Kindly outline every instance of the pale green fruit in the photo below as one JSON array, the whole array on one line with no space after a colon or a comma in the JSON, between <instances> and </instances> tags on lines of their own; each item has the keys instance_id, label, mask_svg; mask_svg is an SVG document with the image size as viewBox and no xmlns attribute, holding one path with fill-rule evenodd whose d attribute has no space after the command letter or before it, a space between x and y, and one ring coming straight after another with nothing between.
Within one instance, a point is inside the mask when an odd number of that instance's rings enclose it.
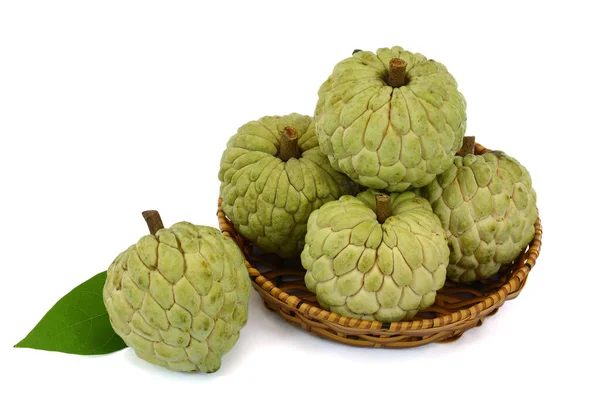
<instances>
[{"instance_id":1,"label":"pale green fruit","mask_svg":"<svg viewBox=\"0 0 600 404\"><path fill-rule=\"evenodd\" d=\"M305 246L301 255L302 265L306 269L305 284L310 291L314 292L321 307L344 316L388 322L411 318L419 311L433 304L437 292L445 283L449 252L445 231L426 200L410 192L390 195L391 215L380 225L376 213L376 191L368 190L355 196L343 196L338 200L327 203L312 213L309 219Z\"/></svg>"},{"instance_id":2,"label":"pale green fruit","mask_svg":"<svg viewBox=\"0 0 600 404\"><path fill-rule=\"evenodd\" d=\"M214 372L220 368L222 356L231 349L238 339L240 331L247 321L250 290L250 279L240 250L232 240L213 228L180 222L167 229L161 229L154 235L146 235L116 258L108 269L106 282L103 291L103 298L113 329L139 357L153 363L173 370L195 372Z\"/></svg>"},{"instance_id":3,"label":"pale green fruit","mask_svg":"<svg viewBox=\"0 0 600 404\"><path fill-rule=\"evenodd\" d=\"M418 53L412 53L397 47L377 49L376 54L368 51L359 51L336 65L331 75L319 89L319 97L315 112L318 139L322 150L328 157L333 167L346 174L357 183L373 189L384 189L390 192L400 192L412 187L422 187L433 181L436 175L447 169L452 162L452 158L461 146L466 127L466 103L453 77L441 63L429 59ZM387 83L390 60L398 58L406 62L406 84L394 88Z\"/></svg>"},{"instance_id":4,"label":"pale green fruit","mask_svg":"<svg viewBox=\"0 0 600 404\"><path fill-rule=\"evenodd\" d=\"M310 213L326 202L334 200L345 194L355 193L358 187L346 176L333 169L325 155L320 151L315 132L315 123L311 117L298 114L284 116L269 116L243 125L229 141L222 156L219 174L222 209L232 222L237 232L266 252L275 253L285 258L297 257L303 249L307 221ZM298 137L299 155L286 161L279 157L281 136L286 127L294 128Z\"/></svg>"},{"instance_id":5,"label":"pale green fruit","mask_svg":"<svg viewBox=\"0 0 600 404\"><path fill-rule=\"evenodd\" d=\"M434 211L440 218L448 237L451 254L447 277L453 281L465 283L490 277L498 272L502 264L508 264L515 260L532 239L534 235L534 224L538 216L536 205L536 193L532 186L530 174L518 161L499 150L479 155L468 154L465 158L456 156L453 164L433 182L419 192L431 202Z\"/></svg>"}]
</instances>

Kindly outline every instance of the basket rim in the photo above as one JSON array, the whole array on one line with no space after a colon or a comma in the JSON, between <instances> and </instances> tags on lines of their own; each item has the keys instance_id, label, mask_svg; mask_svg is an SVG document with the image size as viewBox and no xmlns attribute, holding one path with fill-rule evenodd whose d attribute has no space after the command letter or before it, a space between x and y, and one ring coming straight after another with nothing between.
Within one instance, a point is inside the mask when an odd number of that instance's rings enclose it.
<instances>
[{"instance_id":1,"label":"basket rim","mask_svg":"<svg viewBox=\"0 0 600 404\"><path fill-rule=\"evenodd\" d=\"M523 250L513 265L513 271L505 284L482 300L471 306L435 318L388 322L383 322L375 320L364 320L340 315L326 310L305 301L280 289L272 282L261 274L247 259L244 252L244 261L252 281L256 286L262 290L262 294L285 304L290 309L301 313L306 317L322 322L327 322L329 326L341 332L363 330L367 333L377 332L382 335L388 334L393 335L401 331L404 335L423 335L423 329L433 334L448 331L454 331L461 324L467 325L474 320L489 315L506 301L517 297L525 283L529 273L534 266L539 255L541 244L542 229L541 220L538 213L538 217L534 225L535 229L534 237L527 247ZM223 234L233 239L241 250L246 240L240 234L233 235L229 229L234 228L222 209L222 198L219 196L217 213L220 230ZM475 154L482 154L490 150L475 142Z\"/></svg>"}]
</instances>

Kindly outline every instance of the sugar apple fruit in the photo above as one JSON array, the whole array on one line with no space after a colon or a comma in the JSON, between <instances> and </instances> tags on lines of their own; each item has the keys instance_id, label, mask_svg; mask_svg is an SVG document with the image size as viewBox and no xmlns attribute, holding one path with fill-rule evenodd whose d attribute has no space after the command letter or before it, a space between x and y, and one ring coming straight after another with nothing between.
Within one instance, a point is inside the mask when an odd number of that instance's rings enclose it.
<instances>
[{"instance_id":1,"label":"sugar apple fruit","mask_svg":"<svg viewBox=\"0 0 600 404\"><path fill-rule=\"evenodd\" d=\"M400 47L395 47L378 49L376 54L368 51L357 51L350 57L337 64L329 78L320 86L315 114L317 134L321 149L328 157L333 167L346 174L356 182L366 187L394 192L404 191L410 187L423 187L452 164L452 158L459 149L466 129L466 103L453 77L441 63L428 59L421 54L409 52Z\"/></svg>"},{"instance_id":2,"label":"sugar apple fruit","mask_svg":"<svg viewBox=\"0 0 600 404\"><path fill-rule=\"evenodd\" d=\"M426 200L417 196L412 192L394 193L389 196L367 190L355 196L342 196L339 200L326 203L310 215L305 245L301 255L302 266L306 269L305 284L310 291L314 292L321 307L344 316L387 322L411 318L420 310L433 304L437 292L445 283L449 252L445 231Z\"/></svg>"},{"instance_id":3,"label":"sugar apple fruit","mask_svg":"<svg viewBox=\"0 0 600 404\"><path fill-rule=\"evenodd\" d=\"M232 240L211 227L194 225L187 222L180 222L166 229L161 224L150 229L153 234L142 237L139 241L117 256L108 269L103 292L103 298L113 329L139 357L155 364L177 371L199 371L207 373L217 371L221 365L221 357L232 348L238 339L240 331L247 321L250 290L250 279L240 250Z\"/></svg>"},{"instance_id":4,"label":"sugar apple fruit","mask_svg":"<svg viewBox=\"0 0 600 404\"><path fill-rule=\"evenodd\" d=\"M266 252L275 253L284 258L297 257L302 250L309 214L326 202L334 200L345 194L351 194L357 192L357 186L346 176L333 169L325 155L320 151L316 137L314 120L310 117L298 114L291 114L286 116L269 116L243 125L229 141L222 156L219 174L222 209L232 222L237 232Z\"/></svg>"},{"instance_id":5,"label":"sugar apple fruit","mask_svg":"<svg viewBox=\"0 0 600 404\"><path fill-rule=\"evenodd\" d=\"M538 216L536 205L536 194L528 171L515 159L500 151L492 151L481 155L468 154L464 157L456 156L452 165L433 182L420 190L421 194L429 200L435 213L439 216L449 239L450 259L447 273L450 280L465 283L490 277L498 272L502 264L510 264L534 237L534 224Z\"/></svg>"}]
</instances>

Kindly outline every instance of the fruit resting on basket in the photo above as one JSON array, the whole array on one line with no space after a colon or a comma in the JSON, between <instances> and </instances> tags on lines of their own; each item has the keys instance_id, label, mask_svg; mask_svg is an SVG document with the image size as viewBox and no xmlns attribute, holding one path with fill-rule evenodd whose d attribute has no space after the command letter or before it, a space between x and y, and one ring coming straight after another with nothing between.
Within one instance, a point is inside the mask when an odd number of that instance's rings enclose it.
<instances>
[{"instance_id":1,"label":"fruit resting on basket","mask_svg":"<svg viewBox=\"0 0 600 404\"><path fill-rule=\"evenodd\" d=\"M152 363L178 371L191 371L214 372L220 368L222 355L229 351L237 341L241 328L246 324L250 291L250 280L242 254L234 242L212 227L194 225L187 222L180 222L165 230L156 211L143 212L152 234L145 236L118 256L109 267L103 291L103 299L114 330L139 357Z\"/></svg>"},{"instance_id":2,"label":"fruit resting on basket","mask_svg":"<svg viewBox=\"0 0 600 404\"><path fill-rule=\"evenodd\" d=\"M356 193L357 187L347 176L334 170L325 156L320 150L315 133L315 124L311 117L298 114L264 117L256 121L252 121L239 128L237 133L230 139L222 156L219 177L221 184L220 194L223 199L222 208L240 234L254 243L264 251L274 253L285 258L298 256L302 250L309 214L326 202L334 200L345 194Z\"/></svg>"},{"instance_id":3,"label":"fruit resting on basket","mask_svg":"<svg viewBox=\"0 0 600 404\"><path fill-rule=\"evenodd\" d=\"M305 246L300 258L306 270L305 282L308 289L315 293L321 307L345 316L389 322L412 318L418 311L433 304L437 291L444 285L449 255L447 240L439 219L434 215L428 202L410 192L388 196L369 190L355 196L343 196L337 201L329 202L310 215Z\"/></svg>"},{"instance_id":4,"label":"fruit resting on basket","mask_svg":"<svg viewBox=\"0 0 600 404\"><path fill-rule=\"evenodd\" d=\"M498 272L502 264L508 264L515 260L532 239L534 235L534 225L537 218L536 195L529 173L517 160L500 151L492 151L480 155L468 154L464 157L458 156L454 158L454 163L432 183L422 189L422 194L430 201L448 236L451 254L448 269L448 278L456 282L470 282L475 280L488 278Z\"/></svg>"},{"instance_id":5,"label":"fruit resting on basket","mask_svg":"<svg viewBox=\"0 0 600 404\"><path fill-rule=\"evenodd\" d=\"M422 187L432 181L435 176L448 168L455 153L459 150L466 127L466 104L454 78L441 63L428 59L421 54L408 52L397 46L390 48L380 48L377 52L359 51L336 65L331 75L320 87L315 116L320 147L328 157L333 167L365 187L393 192L403 191L411 187Z\"/></svg>"}]
</instances>

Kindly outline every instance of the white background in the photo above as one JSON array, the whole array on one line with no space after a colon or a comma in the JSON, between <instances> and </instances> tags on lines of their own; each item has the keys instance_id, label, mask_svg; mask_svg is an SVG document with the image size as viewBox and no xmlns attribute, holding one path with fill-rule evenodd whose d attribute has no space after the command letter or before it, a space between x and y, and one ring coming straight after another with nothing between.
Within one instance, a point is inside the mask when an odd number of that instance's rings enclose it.
<instances>
[{"instance_id":1,"label":"white background","mask_svg":"<svg viewBox=\"0 0 600 404\"><path fill-rule=\"evenodd\" d=\"M0 162L1 344L2 402L134 402L231 402L408 402L538 402L561 399L579 403L597 402L598 335L595 305L598 285L598 194L599 98L598 15L589 2L387 2L261 2L103 1L3 1L0 6ZM158 208L166 225L183 220L217 227L218 166L226 141L243 123L263 116L298 112L312 115L318 88L336 64L357 49L373 50L397 44L444 63L457 80L468 104L468 133L485 146L506 151L531 170L544 228L542 253L521 296L506 303L499 313L452 344L434 344L411 350L382 350L347 347L314 337L267 311L253 290L248 324L217 374L181 374L143 363L129 349L105 356L85 357L13 347L60 297L82 281L107 268L114 256L147 232L140 211Z\"/></svg>"}]
</instances>

